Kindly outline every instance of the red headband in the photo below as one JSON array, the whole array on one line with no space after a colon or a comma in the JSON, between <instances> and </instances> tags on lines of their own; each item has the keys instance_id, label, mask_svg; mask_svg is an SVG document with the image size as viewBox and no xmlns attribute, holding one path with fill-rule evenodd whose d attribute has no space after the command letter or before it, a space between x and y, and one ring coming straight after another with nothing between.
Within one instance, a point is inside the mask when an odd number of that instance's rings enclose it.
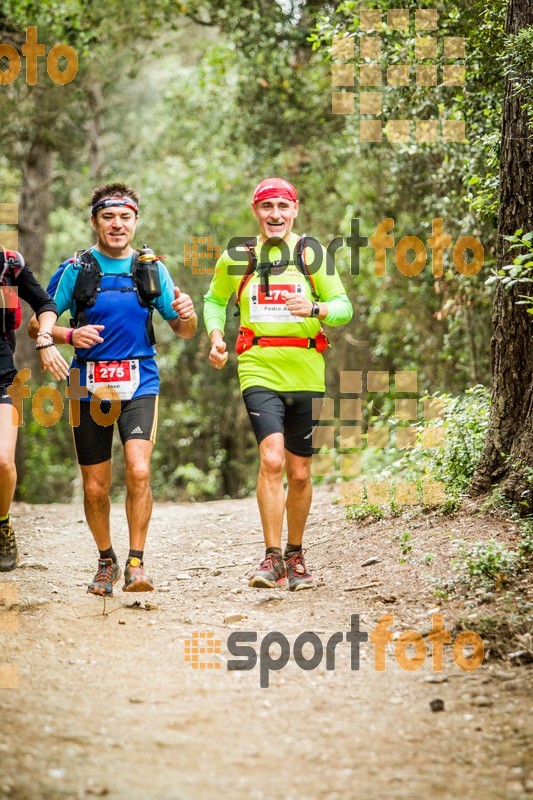
<instances>
[{"instance_id":1,"label":"red headband","mask_svg":"<svg viewBox=\"0 0 533 800\"><path fill-rule=\"evenodd\" d=\"M253 199L253 204L274 197L282 197L295 202L298 200L296 188L290 183L280 178L267 178L258 184L254 192Z\"/></svg>"}]
</instances>

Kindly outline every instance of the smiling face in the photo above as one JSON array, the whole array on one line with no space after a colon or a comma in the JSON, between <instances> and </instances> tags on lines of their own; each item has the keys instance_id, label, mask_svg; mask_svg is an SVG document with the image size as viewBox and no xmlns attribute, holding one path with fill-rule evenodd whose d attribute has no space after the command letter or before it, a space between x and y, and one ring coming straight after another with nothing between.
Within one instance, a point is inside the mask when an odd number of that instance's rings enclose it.
<instances>
[{"instance_id":1,"label":"smiling face","mask_svg":"<svg viewBox=\"0 0 533 800\"><path fill-rule=\"evenodd\" d=\"M113 206L97 211L96 216L91 216L91 223L97 235L98 241L97 246L99 251L112 258L120 258L128 256L131 252L130 244L134 238L137 222L137 217L133 210L126 207Z\"/></svg>"},{"instance_id":2,"label":"smiling face","mask_svg":"<svg viewBox=\"0 0 533 800\"><path fill-rule=\"evenodd\" d=\"M294 201L281 197L274 197L254 203L252 203L252 211L259 225L262 240L273 238L288 239L292 229L294 221L298 213L298 201Z\"/></svg>"}]
</instances>

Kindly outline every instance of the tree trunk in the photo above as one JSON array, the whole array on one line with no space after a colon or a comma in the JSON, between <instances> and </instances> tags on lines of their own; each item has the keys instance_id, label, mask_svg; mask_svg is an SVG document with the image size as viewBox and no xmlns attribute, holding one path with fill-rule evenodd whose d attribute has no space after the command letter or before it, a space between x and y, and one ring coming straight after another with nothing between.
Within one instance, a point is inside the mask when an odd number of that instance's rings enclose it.
<instances>
[{"instance_id":1,"label":"tree trunk","mask_svg":"<svg viewBox=\"0 0 533 800\"><path fill-rule=\"evenodd\" d=\"M96 181L101 178L104 160L102 147L103 111L103 96L101 84L96 79L89 82L88 95L89 117L87 122L88 142L88 158L91 178Z\"/></svg>"},{"instance_id":2,"label":"tree trunk","mask_svg":"<svg viewBox=\"0 0 533 800\"><path fill-rule=\"evenodd\" d=\"M48 219L51 206L52 153L47 144L37 135L30 147L23 169L19 211L19 249L28 265L39 279L42 268L46 234L48 229ZM27 335L27 325L33 311L27 304L23 304L23 320L17 335L15 362L18 369L29 367L34 379L39 375L39 362L34 349L34 343ZM19 430L16 454L16 461L19 485L24 475L24 425ZM29 405L26 409L26 417L28 412Z\"/></svg>"},{"instance_id":3,"label":"tree trunk","mask_svg":"<svg viewBox=\"0 0 533 800\"><path fill-rule=\"evenodd\" d=\"M515 503L522 503L521 510L527 513L533 511L533 487L530 473L528 482L527 467L533 468L533 379L532 316L526 313L525 306L515 304L519 294L533 295L533 283L516 284L509 290L498 282L495 294L492 319L494 332L491 345L493 380L491 415L484 450L471 484L471 494L478 495L489 491L496 483L505 495ZM498 222L499 246L498 259L500 266L510 263L516 253L503 238L522 228L524 232L533 230L533 147L532 130L528 128L527 113L522 107L524 98L507 78L503 114L500 179L500 206ZM533 24L533 4L528 0L510 0L506 28L507 34L516 34L524 27Z\"/></svg>"},{"instance_id":4,"label":"tree trunk","mask_svg":"<svg viewBox=\"0 0 533 800\"><path fill-rule=\"evenodd\" d=\"M32 270L38 276L42 267L46 233L48 229L48 218L51 206L52 160L52 153L48 143L37 134L30 147L23 170L21 196L19 210L19 235L20 249Z\"/></svg>"}]
</instances>

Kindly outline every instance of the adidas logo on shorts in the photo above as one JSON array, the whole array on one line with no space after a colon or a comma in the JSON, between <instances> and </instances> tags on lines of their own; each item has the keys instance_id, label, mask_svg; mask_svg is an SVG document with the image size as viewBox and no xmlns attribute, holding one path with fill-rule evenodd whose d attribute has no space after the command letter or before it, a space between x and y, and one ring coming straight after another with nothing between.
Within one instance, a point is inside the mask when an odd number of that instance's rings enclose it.
<instances>
[{"instance_id":1,"label":"adidas logo on shorts","mask_svg":"<svg viewBox=\"0 0 533 800\"><path fill-rule=\"evenodd\" d=\"M133 429L130 433L130 435L139 434L143 434L143 433L142 429L138 426L137 427Z\"/></svg>"}]
</instances>

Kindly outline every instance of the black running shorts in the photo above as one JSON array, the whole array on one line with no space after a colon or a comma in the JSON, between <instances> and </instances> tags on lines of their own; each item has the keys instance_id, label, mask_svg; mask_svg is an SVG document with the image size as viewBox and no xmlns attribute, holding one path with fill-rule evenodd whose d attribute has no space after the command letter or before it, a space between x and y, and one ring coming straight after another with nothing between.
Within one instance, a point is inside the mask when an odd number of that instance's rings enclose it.
<instances>
[{"instance_id":1,"label":"black running shorts","mask_svg":"<svg viewBox=\"0 0 533 800\"><path fill-rule=\"evenodd\" d=\"M106 426L98 424L90 414L90 402L80 402L80 426L73 426L73 431L75 447L79 464L86 466L98 464L111 459L113 435L115 425L111 424ZM121 401L121 411L117 422L122 444L131 439L147 440L155 443L157 427L158 395L145 395L131 400ZM109 401L102 401L101 406L102 413L107 413L110 406Z\"/></svg>"},{"instance_id":2,"label":"black running shorts","mask_svg":"<svg viewBox=\"0 0 533 800\"><path fill-rule=\"evenodd\" d=\"M12 404L12 399L7 393L7 388L12 384L17 372L14 363L12 351L8 342L4 337L0 337L0 404Z\"/></svg>"},{"instance_id":3,"label":"black running shorts","mask_svg":"<svg viewBox=\"0 0 533 800\"><path fill-rule=\"evenodd\" d=\"M321 404L312 401L321 401L325 394L318 392L303 391L293 392L278 392L268 388L258 386L245 389L243 393L243 398L258 444L267 436L273 433L283 433L285 442L285 449L296 455L308 457L313 456L312 436L313 430L319 419L313 419L313 409L319 417Z\"/></svg>"}]
</instances>

